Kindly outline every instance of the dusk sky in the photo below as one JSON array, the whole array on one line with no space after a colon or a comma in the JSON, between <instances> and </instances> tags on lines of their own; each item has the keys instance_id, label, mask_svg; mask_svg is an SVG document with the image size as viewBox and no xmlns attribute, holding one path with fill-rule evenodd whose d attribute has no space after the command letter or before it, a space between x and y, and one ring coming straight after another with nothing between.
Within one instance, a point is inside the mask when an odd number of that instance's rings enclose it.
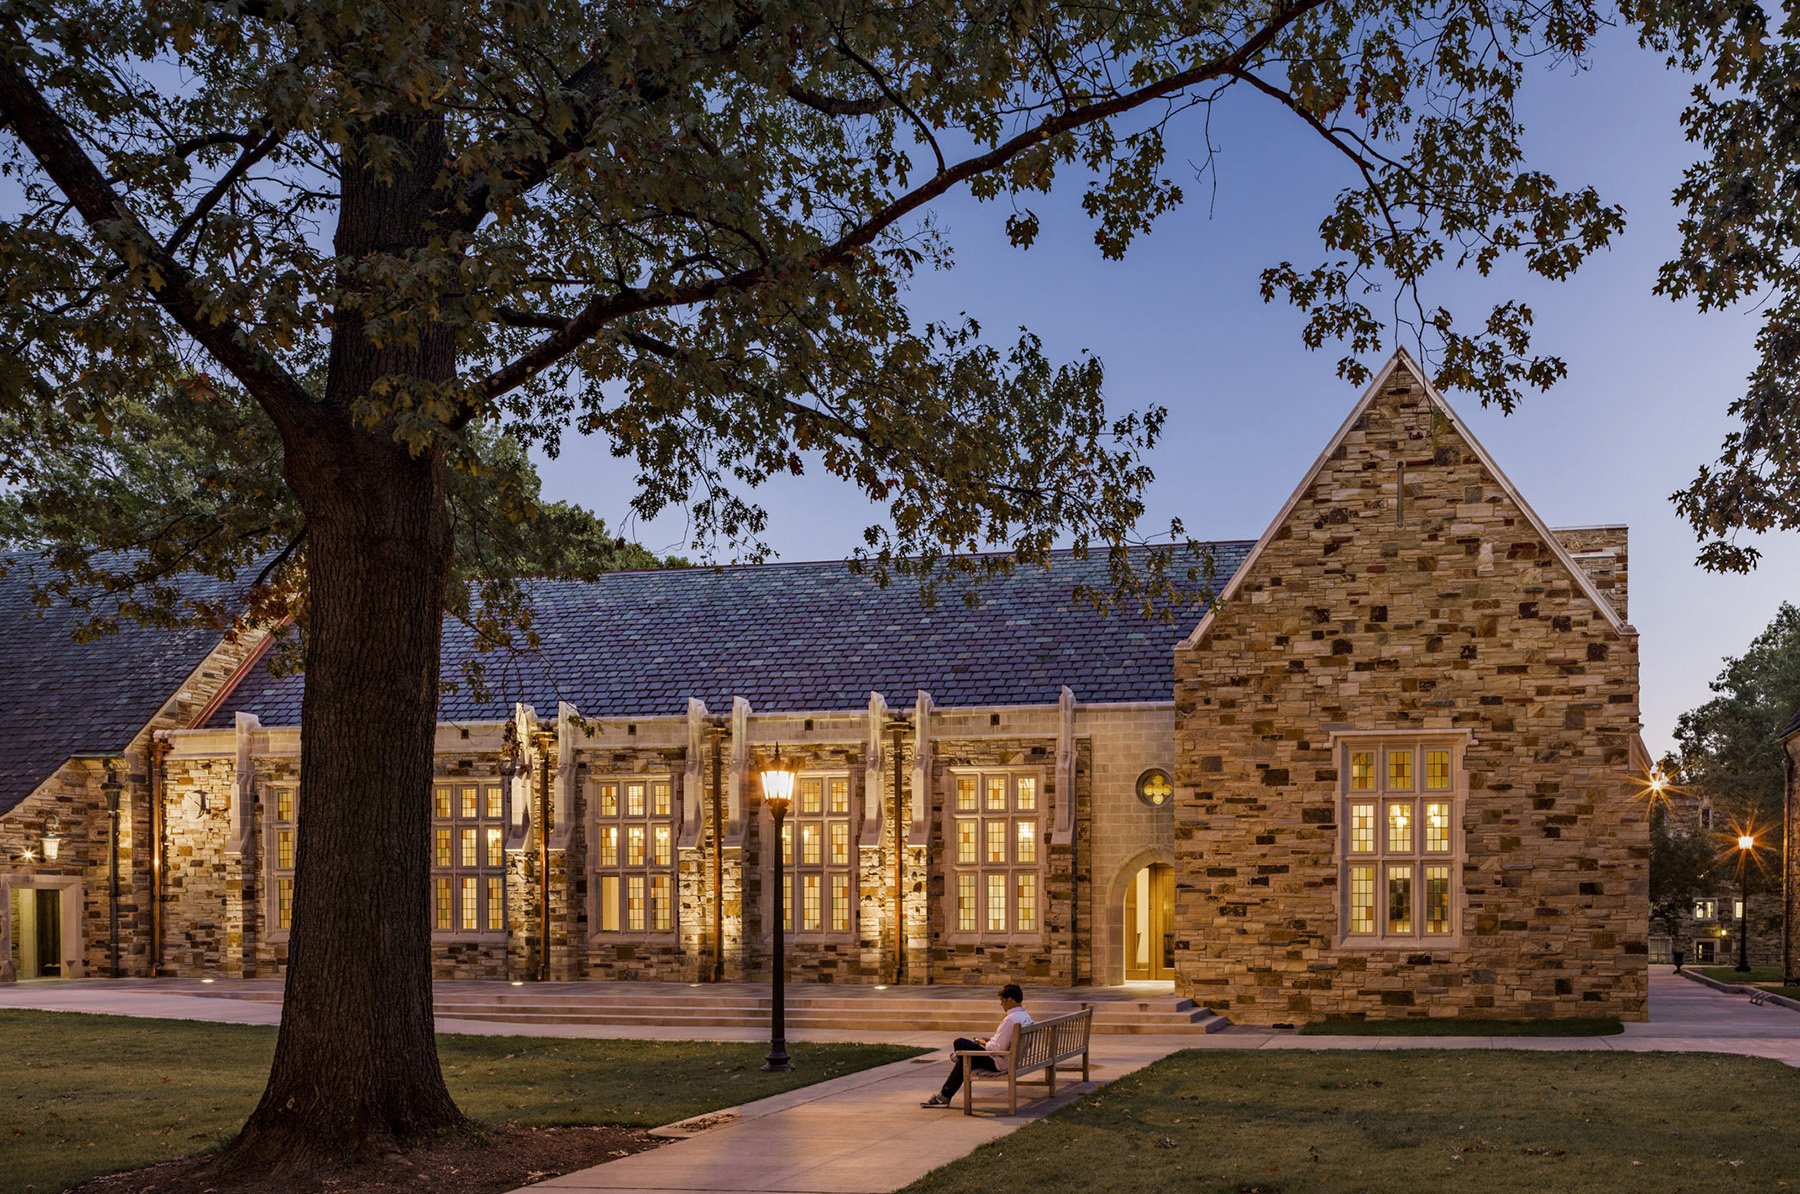
<instances>
[{"instance_id":1,"label":"dusk sky","mask_svg":"<svg viewBox=\"0 0 1800 1194\"><path fill-rule=\"evenodd\" d=\"M1677 124L1688 83L1617 31L1602 37L1589 72L1540 70L1529 79L1522 102L1529 159L1566 186L1589 181L1626 208L1631 227L1617 245L1564 285L1445 275L1423 297L1474 323L1493 302L1520 296L1536 311L1538 346L1568 360L1569 378L1508 417L1453 392L1447 397L1549 525L1630 524L1630 621L1640 630L1644 735L1655 754L1669 747L1678 713L1704 700L1724 654L1739 654L1784 600L1800 595L1800 538L1765 537L1763 565L1752 576L1711 575L1694 566L1695 539L1668 499L1714 456L1752 361L1756 317L1750 310L1704 315L1651 294L1657 268L1677 242L1670 192L1693 154ZM1029 253L1011 249L1003 232L1007 203L975 204L964 191L935 211L957 248L957 268L917 279L912 306L919 319L975 315L993 342L1008 343L1021 325L1038 333L1057 360L1089 350L1106 364L1108 403L1118 412L1160 402L1170 410L1166 436L1149 461L1156 470L1147 533L1179 516L1195 538L1257 538L1360 394L1334 374L1335 351L1307 352L1297 311L1259 302L1258 271L1286 258L1306 267L1320 259L1315 226L1348 174L1348 164L1271 102L1241 88L1214 110L1211 135L1219 149L1217 191L1182 159L1201 160L1199 119L1181 120L1166 172L1184 182L1189 199L1117 263L1102 259L1078 205L1082 178L1071 172L1051 197L1033 196L1045 232ZM783 560L843 558L879 513L837 482L819 473L766 486L759 495L772 514L767 539ZM643 524L626 519L633 472L596 442L572 439L544 471L548 495L578 501L654 550L691 554L679 514Z\"/></svg>"}]
</instances>

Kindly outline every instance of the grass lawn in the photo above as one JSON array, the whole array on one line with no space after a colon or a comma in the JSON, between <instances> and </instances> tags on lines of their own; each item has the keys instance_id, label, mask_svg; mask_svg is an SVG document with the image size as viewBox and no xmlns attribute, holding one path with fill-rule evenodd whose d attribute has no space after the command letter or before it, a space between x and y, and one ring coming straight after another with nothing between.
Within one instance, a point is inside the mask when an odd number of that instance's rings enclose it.
<instances>
[{"instance_id":1,"label":"grass lawn","mask_svg":"<svg viewBox=\"0 0 1800 1194\"><path fill-rule=\"evenodd\" d=\"M1300 1192L1448 1190L1464 1194L1514 1194L1518 1191L1775 1190L1800 1188L1800 1072L1771 1060L1707 1054L1409 1050L1403 1051L1197 1050L1176 1054L925 1177L911 1191L1277 1191Z\"/></svg>"},{"instance_id":2,"label":"grass lawn","mask_svg":"<svg viewBox=\"0 0 1800 1194\"><path fill-rule=\"evenodd\" d=\"M1740 985L1752 985L1786 997L1800 999L1800 986L1786 986L1782 984L1783 975L1778 967L1753 967L1748 974L1739 973L1732 966L1706 966L1702 967L1687 967L1717 981Z\"/></svg>"},{"instance_id":3,"label":"grass lawn","mask_svg":"<svg viewBox=\"0 0 1800 1194\"><path fill-rule=\"evenodd\" d=\"M1612 1035L1624 1032L1622 1022L1616 1018L1526 1020L1522 1021L1449 1018L1420 1019L1362 1021L1340 1020L1313 1021L1301 1026L1297 1034L1311 1036L1356 1036L1555 1037Z\"/></svg>"},{"instance_id":4,"label":"grass lawn","mask_svg":"<svg viewBox=\"0 0 1800 1194\"><path fill-rule=\"evenodd\" d=\"M88 1178L206 1151L221 1145L252 1110L267 1074L275 1039L274 1028L6 1010L0 1014L0 1193L57 1191ZM655 1126L917 1054L920 1050L888 1045L790 1044L796 1068L788 1074L762 1074L765 1043L660 1042L447 1035L439 1037L440 1054L451 1090L465 1113L495 1124Z\"/></svg>"}]
</instances>

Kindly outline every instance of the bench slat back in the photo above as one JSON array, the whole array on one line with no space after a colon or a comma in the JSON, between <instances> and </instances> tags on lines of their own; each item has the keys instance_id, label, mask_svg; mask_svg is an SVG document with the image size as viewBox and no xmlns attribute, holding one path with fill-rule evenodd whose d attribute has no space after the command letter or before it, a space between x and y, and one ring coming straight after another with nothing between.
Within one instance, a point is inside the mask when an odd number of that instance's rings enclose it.
<instances>
[{"instance_id":1,"label":"bench slat back","mask_svg":"<svg viewBox=\"0 0 1800 1194\"><path fill-rule=\"evenodd\" d=\"M1011 1070L1018 1072L1043 1067L1087 1050L1092 1019L1092 1008L1085 1009L1031 1024L1020 1030L1013 1041Z\"/></svg>"}]
</instances>

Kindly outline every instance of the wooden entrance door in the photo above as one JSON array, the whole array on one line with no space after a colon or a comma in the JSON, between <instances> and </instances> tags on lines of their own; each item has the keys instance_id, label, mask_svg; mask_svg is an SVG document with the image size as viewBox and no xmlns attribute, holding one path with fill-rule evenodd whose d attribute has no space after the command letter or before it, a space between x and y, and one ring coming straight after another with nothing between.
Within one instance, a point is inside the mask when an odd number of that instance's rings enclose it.
<instances>
[{"instance_id":1,"label":"wooden entrance door","mask_svg":"<svg viewBox=\"0 0 1800 1194\"><path fill-rule=\"evenodd\" d=\"M1140 870L1127 890L1124 913L1126 953L1124 977L1128 980L1154 981L1172 979L1174 975L1174 872L1172 866L1153 864Z\"/></svg>"},{"instance_id":2,"label":"wooden entrance door","mask_svg":"<svg viewBox=\"0 0 1800 1194\"><path fill-rule=\"evenodd\" d=\"M31 893L35 897L36 909L35 915L37 972L33 977L53 977L62 975L62 939L61 890L39 889Z\"/></svg>"}]
</instances>

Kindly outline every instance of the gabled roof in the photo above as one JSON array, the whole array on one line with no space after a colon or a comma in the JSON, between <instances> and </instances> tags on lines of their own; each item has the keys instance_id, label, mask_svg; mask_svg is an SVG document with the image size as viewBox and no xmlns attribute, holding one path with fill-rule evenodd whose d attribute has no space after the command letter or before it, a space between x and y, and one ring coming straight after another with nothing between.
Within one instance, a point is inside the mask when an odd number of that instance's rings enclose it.
<instances>
[{"instance_id":1,"label":"gabled roof","mask_svg":"<svg viewBox=\"0 0 1800 1194\"><path fill-rule=\"evenodd\" d=\"M1229 603L1279 530L1315 482L1319 474L1397 370L1405 370L1417 381L1431 404L1463 440L1520 511L1610 627L1622 635L1636 634L1630 627L1514 485L1409 354L1402 347L1376 372L1366 390L1265 530L1222 591L1218 604ZM1184 650L1199 645L1215 614L1210 607L1193 631L1180 644Z\"/></svg>"},{"instance_id":2,"label":"gabled roof","mask_svg":"<svg viewBox=\"0 0 1800 1194\"><path fill-rule=\"evenodd\" d=\"M1800 710L1794 716L1778 734L1778 739L1784 741L1795 734L1800 732Z\"/></svg>"},{"instance_id":3,"label":"gabled roof","mask_svg":"<svg viewBox=\"0 0 1800 1194\"><path fill-rule=\"evenodd\" d=\"M1045 567L1025 566L983 585L975 608L950 591L927 607L913 583L897 579L886 588L850 572L843 561L611 573L592 583L538 582L529 586L542 648L525 657L485 656L486 700L475 700L464 686L442 693L439 718L450 722L503 720L516 700L551 714L561 700L597 717L681 715L690 696L721 713L740 695L761 712L866 710L871 689L896 707L909 706L922 688L942 707L1055 704L1065 684L1084 702L1169 702L1173 693L1173 646L1186 629L1185 617L1169 621L1127 613L1099 614L1073 596L1079 584L1106 590L1110 584L1104 552L1083 560L1063 550ZM251 713L266 725L298 725L303 678L271 674L265 661L249 673L209 723L229 727L236 712ZM473 652L467 627L446 619L443 676L455 682ZM1250 544L1238 541L1213 544L1215 574L1221 582L1239 566Z\"/></svg>"},{"instance_id":4,"label":"gabled roof","mask_svg":"<svg viewBox=\"0 0 1800 1194\"><path fill-rule=\"evenodd\" d=\"M76 753L122 751L219 643L217 631L199 628L164 629L123 620L119 631L87 643L73 642L73 628L92 615L61 602L41 610L31 602L30 582L49 578L37 556L27 553L0 553L0 668L0 816L14 808ZM190 577L177 583L181 590L194 598L213 599L229 590L221 582ZM95 601L96 610L117 610L102 598Z\"/></svg>"}]
</instances>

